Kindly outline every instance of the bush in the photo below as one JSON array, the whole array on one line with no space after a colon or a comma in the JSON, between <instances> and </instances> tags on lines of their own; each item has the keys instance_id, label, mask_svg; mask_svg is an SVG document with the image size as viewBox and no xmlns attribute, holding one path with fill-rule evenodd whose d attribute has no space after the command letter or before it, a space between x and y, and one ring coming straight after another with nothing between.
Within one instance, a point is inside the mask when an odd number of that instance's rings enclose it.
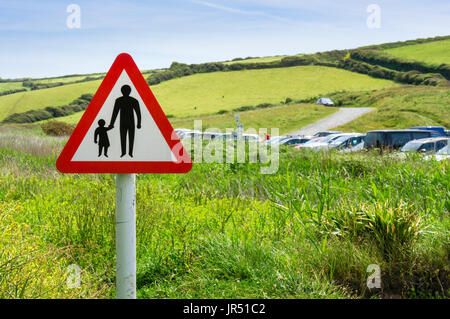
<instances>
[{"instance_id":1,"label":"bush","mask_svg":"<svg viewBox=\"0 0 450 319\"><path fill-rule=\"evenodd\" d=\"M0 92L0 96L11 94L22 92L24 92L28 90L24 88L22 89L18 89L8 90Z\"/></svg>"},{"instance_id":2,"label":"bush","mask_svg":"<svg viewBox=\"0 0 450 319\"><path fill-rule=\"evenodd\" d=\"M71 135L75 127L64 122L58 121L49 121L42 124L41 127L45 134L53 136L67 136Z\"/></svg>"}]
</instances>

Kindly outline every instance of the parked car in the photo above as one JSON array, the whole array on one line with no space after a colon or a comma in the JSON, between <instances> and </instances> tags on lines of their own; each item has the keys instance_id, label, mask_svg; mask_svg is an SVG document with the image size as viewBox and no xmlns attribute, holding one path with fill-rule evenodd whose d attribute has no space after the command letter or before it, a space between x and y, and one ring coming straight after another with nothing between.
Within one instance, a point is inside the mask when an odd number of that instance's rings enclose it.
<instances>
[{"instance_id":1,"label":"parked car","mask_svg":"<svg viewBox=\"0 0 450 319\"><path fill-rule=\"evenodd\" d=\"M442 136L446 136L446 131L444 127L440 126L419 126L415 127L410 127L410 129L414 129L425 130L434 131L438 133Z\"/></svg>"},{"instance_id":2,"label":"parked car","mask_svg":"<svg viewBox=\"0 0 450 319\"><path fill-rule=\"evenodd\" d=\"M361 150L363 147L364 140L365 134L357 133L356 133L349 135L345 135L333 140L328 144L330 149L342 150L346 150L347 149L355 151L357 150Z\"/></svg>"},{"instance_id":3,"label":"parked car","mask_svg":"<svg viewBox=\"0 0 450 319\"><path fill-rule=\"evenodd\" d=\"M446 136L450 136L450 130L445 130L445 134Z\"/></svg>"},{"instance_id":4,"label":"parked car","mask_svg":"<svg viewBox=\"0 0 450 319\"><path fill-rule=\"evenodd\" d=\"M320 131L318 132L312 136L316 137L324 137L329 135L334 134L342 133L342 131Z\"/></svg>"},{"instance_id":5,"label":"parked car","mask_svg":"<svg viewBox=\"0 0 450 319\"><path fill-rule=\"evenodd\" d=\"M420 152L433 153L437 152L441 149L448 145L449 138L445 137L441 137L439 138L428 138L413 140L405 144L401 149L402 152Z\"/></svg>"},{"instance_id":6,"label":"parked car","mask_svg":"<svg viewBox=\"0 0 450 319\"><path fill-rule=\"evenodd\" d=\"M352 133L342 133L338 134L332 134L325 137L322 137L317 140L312 139L311 141L307 142L296 147L296 148L311 149L319 150L320 149L328 149L329 147L329 143L343 136L348 136L354 134Z\"/></svg>"},{"instance_id":7,"label":"parked car","mask_svg":"<svg viewBox=\"0 0 450 319\"><path fill-rule=\"evenodd\" d=\"M420 130L408 129L403 130L376 130L368 132L364 140L365 144L364 146L366 149L379 148L388 148L396 150L401 148L408 142L412 140L424 138L439 137L439 133L432 131Z\"/></svg>"},{"instance_id":8,"label":"parked car","mask_svg":"<svg viewBox=\"0 0 450 319\"><path fill-rule=\"evenodd\" d=\"M265 143L269 144L273 144L277 143L281 140L288 138L288 136L287 135L284 135L280 136L274 136L267 140L265 140Z\"/></svg>"},{"instance_id":9,"label":"parked car","mask_svg":"<svg viewBox=\"0 0 450 319\"><path fill-rule=\"evenodd\" d=\"M322 97L317 100L317 104L323 105L326 106L334 106L334 103L330 98L326 97Z\"/></svg>"},{"instance_id":10,"label":"parked car","mask_svg":"<svg viewBox=\"0 0 450 319\"><path fill-rule=\"evenodd\" d=\"M312 139L312 136L285 136L284 138L275 140L275 141L270 142L270 145L278 145L295 146L300 145L307 142Z\"/></svg>"},{"instance_id":11,"label":"parked car","mask_svg":"<svg viewBox=\"0 0 450 319\"><path fill-rule=\"evenodd\" d=\"M178 128L173 130L175 131L176 135L177 134L180 139L182 139L184 134L188 132L192 132L193 131L192 129Z\"/></svg>"},{"instance_id":12,"label":"parked car","mask_svg":"<svg viewBox=\"0 0 450 319\"><path fill-rule=\"evenodd\" d=\"M444 147L437 152L434 156L434 158L438 161L448 159L450 159L450 144L446 144L448 145Z\"/></svg>"},{"instance_id":13,"label":"parked car","mask_svg":"<svg viewBox=\"0 0 450 319\"><path fill-rule=\"evenodd\" d=\"M205 140L213 140L219 138L224 138L224 134L223 133L213 132L204 132L202 135L202 139Z\"/></svg>"},{"instance_id":14,"label":"parked car","mask_svg":"<svg viewBox=\"0 0 450 319\"><path fill-rule=\"evenodd\" d=\"M187 131L182 131L179 133L177 133L180 139L193 138L201 138L202 136L202 132L198 130L185 130ZM176 129L175 132L177 132Z\"/></svg>"}]
</instances>

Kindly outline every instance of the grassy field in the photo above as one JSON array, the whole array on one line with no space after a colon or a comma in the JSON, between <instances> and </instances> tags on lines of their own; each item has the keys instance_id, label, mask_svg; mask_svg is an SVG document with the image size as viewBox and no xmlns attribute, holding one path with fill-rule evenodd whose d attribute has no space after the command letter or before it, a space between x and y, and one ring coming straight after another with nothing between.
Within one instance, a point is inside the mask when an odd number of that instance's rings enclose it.
<instances>
[{"instance_id":1,"label":"grassy field","mask_svg":"<svg viewBox=\"0 0 450 319\"><path fill-rule=\"evenodd\" d=\"M220 114L209 115L201 117L203 129L210 128L218 128L222 130L236 127L235 114L240 114L240 123L244 125L244 129L251 128L258 130L261 128L266 128L269 130L272 128L278 128L280 134L286 134L307 125L315 122L322 118L330 115L337 111L337 108L333 108L316 105L306 104L289 104L280 106L242 112L229 112L224 114ZM194 122L197 118L173 118L169 119L173 127L184 128L193 128Z\"/></svg>"},{"instance_id":2,"label":"grassy field","mask_svg":"<svg viewBox=\"0 0 450 319\"><path fill-rule=\"evenodd\" d=\"M450 64L450 40L445 40L441 41L438 41L421 44L411 45L390 49L384 51L396 56L405 58L424 62L432 64L439 65L443 63Z\"/></svg>"},{"instance_id":3,"label":"grassy field","mask_svg":"<svg viewBox=\"0 0 450 319\"><path fill-rule=\"evenodd\" d=\"M23 89L24 88L22 84L22 82L2 82L4 83L0 83L0 93L6 91L19 89Z\"/></svg>"},{"instance_id":4,"label":"grassy field","mask_svg":"<svg viewBox=\"0 0 450 319\"><path fill-rule=\"evenodd\" d=\"M224 62L222 63L226 64L231 65L229 64L244 63L242 64L249 63L265 63L269 62L278 61L287 56L284 55L283 56L279 56L259 57L255 58L240 60Z\"/></svg>"},{"instance_id":5,"label":"grassy field","mask_svg":"<svg viewBox=\"0 0 450 319\"><path fill-rule=\"evenodd\" d=\"M194 116L215 113L222 109L227 110L246 105L256 105L262 103L278 103L289 97L295 99L304 98L327 92L338 91L343 89L352 90L374 89L394 86L398 84L391 81L372 78L368 76L338 69L316 66L303 66L299 67L229 72L219 72L204 74L198 74L168 81L155 85L152 89L165 112L177 116ZM21 93L0 97L0 120L13 113L51 106L63 105L70 102L85 93L94 93L98 87L101 80L80 83L53 88Z\"/></svg>"},{"instance_id":6,"label":"grassy field","mask_svg":"<svg viewBox=\"0 0 450 319\"><path fill-rule=\"evenodd\" d=\"M358 94L348 93L349 96L358 97L354 101L356 105L376 107L376 110L365 115L347 124L336 128L347 131L356 130L360 132L377 129L393 129L408 128L412 126L427 125L440 125L446 127L450 127L450 91L448 87L441 88L421 86L404 86L406 87L391 88L374 92L370 92Z\"/></svg>"},{"instance_id":7,"label":"grassy field","mask_svg":"<svg viewBox=\"0 0 450 319\"><path fill-rule=\"evenodd\" d=\"M449 197L448 162L423 161L419 155L401 160L376 154L358 154L310 153L291 149L282 151L278 173L261 176L258 164L195 164L193 170L185 175L137 175L137 286L139 298L349 298L368 297L443 298L449 294ZM114 298L115 259L114 175L62 175L55 171L55 157L65 140L31 135L3 129L1 133L0 158L0 295L6 298L57 297L63 298L82 297ZM77 263L82 269L82 288L68 289L66 285L66 266ZM369 290L366 285L367 266L378 263L382 272L382 289Z\"/></svg>"},{"instance_id":8,"label":"grassy field","mask_svg":"<svg viewBox=\"0 0 450 319\"><path fill-rule=\"evenodd\" d=\"M290 104L242 112L228 112L224 114L215 114L198 117L168 118L174 128L193 128L194 124L194 120L202 120L203 129L212 128L217 128L223 130L227 128L234 128L236 125L235 118L235 114L240 114L240 123L244 124L244 129L251 128L258 130L261 128L278 128L281 135L285 134L293 131L301 127L311 124L324 117L328 116L337 111L337 108L333 108L316 105L306 104ZM82 114L80 112L69 116L58 118L58 121L63 121L70 124L77 124L80 119Z\"/></svg>"},{"instance_id":9,"label":"grassy field","mask_svg":"<svg viewBox=\"0 0 450 319\"><path fill-rule=\"evenodd\" d=\"M17 93L0 97L0 121L10 114L23 112L35 109L41 109L50 106L59 106L68 104L82 95L86 93L94 93L97 89L101 82L101 80L91 81L67 85L46 89L36 90L25 92Z\"/></svg>"},{"instance_id":10,"label":"grassy field","mask_svg":"<svg viewBox=\"0 0 450 319\"><path fill-rule=\"evenodd\" d=\"M50 83L54 83L63 82L61 83L73 82L78 81L84 79L89 76L96 77L103 75L106 75L104 74L93 74L91 75L87 74L89 75L70 76L60 77L50 78L36 79L32 80L33 82L46 84Z\"/></svg>"},{"instance_id":11,"label":"grassy field","mask_svg":"<svg viewBox=\"0 0 450 319\"><path fill-rule=\"evenodd\" d=\"M228 110L247 105L255 106L261 103L280 103L288 98L295 99L307 98L323 93L344 90L353 90L376 89L397 86L396 82L372 78L368 76L339 69L317 66L303 66L299 67L257 70L250 70L230 72L219 72L194 75L167 81L151 87L166 114L173 115L177 118L188 117L194 117L201 118L205 115L216 113L220 110ZM64 121L77 122L82 113L73 115L68 118L60 118ZM2 104L0 97L0 109Z\"/></svg>"}]
</instances>

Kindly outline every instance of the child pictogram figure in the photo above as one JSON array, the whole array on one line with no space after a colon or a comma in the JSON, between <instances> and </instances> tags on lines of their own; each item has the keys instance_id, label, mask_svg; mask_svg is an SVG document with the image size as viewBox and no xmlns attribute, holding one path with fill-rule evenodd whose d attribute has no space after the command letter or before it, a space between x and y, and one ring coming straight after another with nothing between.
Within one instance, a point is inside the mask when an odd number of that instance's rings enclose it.
<instances>
[{"instance_id":1,"label":"child pictogram figure","mask_svg":"<svg viewBox=\"0 0 450 319\"><path fill-rule=\"evenodd\" d=\"M99 146L98 156L99 158L102 154L102 150L103 152L105 157L108 157L107 152L110 145L110 144L107 131L112 129L112 127L105 127L106 122L102 119L101 118L98 122L99 127L95 129L94 139L94 143L97 143L97 139L98 141L98 148Z\"/></svg>"}]
</instances>

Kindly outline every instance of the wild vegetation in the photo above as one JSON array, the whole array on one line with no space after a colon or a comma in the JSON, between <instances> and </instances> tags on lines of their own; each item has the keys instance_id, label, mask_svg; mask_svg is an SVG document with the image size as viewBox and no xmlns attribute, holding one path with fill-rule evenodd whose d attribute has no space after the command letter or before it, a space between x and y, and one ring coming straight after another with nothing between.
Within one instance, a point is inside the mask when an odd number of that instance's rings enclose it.
<instances>
[{"instance_id":1,"label":"wild vegetation","mask_svg":"<svg viewBox=\"0 0 450 319\"><path fill-rule=\"evenodd\" d=\"M407 297L444 298L449 296L449 197L448 162L424 161L420 155L408 157L403 160L374 153L347 154L302 152L292 149L282 149L278 173L270 175L260 175L260 164L194 164L193 170L185 175L137 175L137 285L139 298L290 298ZM3 129L0 140L17 139L27 140L23 149L16 140L2 146L0 152L0 249L0 289L3 297L87 297L110 298L114 296L115 263L114 175L63 175L55 171L55 158L64 143L61 138L34 136L42 133L19 133ZM77 289L68 289L64 282L67 278L66 267L75 263L82 268L82 286ZM381 267L382 289L367 289L367 266L375 263ZM48 147L31 147L34 142L45 143Z\"/></svg>"}]
</instances>

